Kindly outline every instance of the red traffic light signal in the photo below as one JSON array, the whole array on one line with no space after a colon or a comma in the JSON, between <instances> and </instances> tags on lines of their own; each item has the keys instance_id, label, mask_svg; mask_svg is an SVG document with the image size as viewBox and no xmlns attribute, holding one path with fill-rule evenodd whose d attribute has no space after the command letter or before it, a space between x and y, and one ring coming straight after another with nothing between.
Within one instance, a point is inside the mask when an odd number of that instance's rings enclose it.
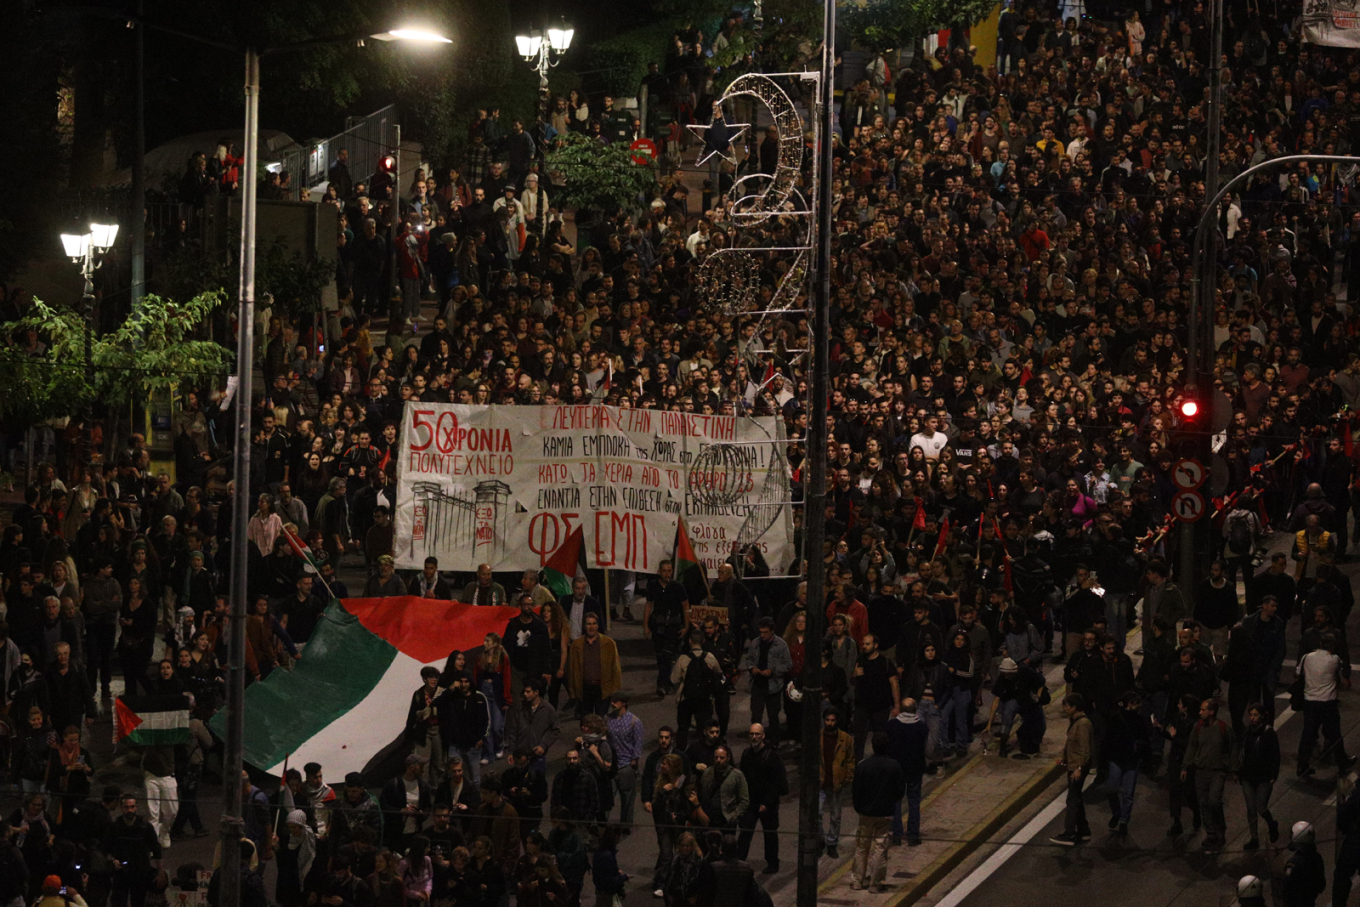
<instances>
[{"instance_id":1,"label":"red traffic light signal","mask_svg":"<svg viewBox=\"0 0 1360 907\"><path fill-rule=\"evenodd\" d=\"M395 174L397 166L396 156L392 154L387 154L380 159L379 166L382 172L389 174Z\"/></svg>"},{"instance_id":2,"label":"red traffic light signal","mask_svg":"<svg viewBox=\"0 0 1360 907\"><path fill-rule=\"evenodd\" d=\"M1186 419L1193 419L1198 415L1200 410L1199 403L1193 399L1186 399L1180 404L1181 415Z\"/></svg>"}]
</instances>

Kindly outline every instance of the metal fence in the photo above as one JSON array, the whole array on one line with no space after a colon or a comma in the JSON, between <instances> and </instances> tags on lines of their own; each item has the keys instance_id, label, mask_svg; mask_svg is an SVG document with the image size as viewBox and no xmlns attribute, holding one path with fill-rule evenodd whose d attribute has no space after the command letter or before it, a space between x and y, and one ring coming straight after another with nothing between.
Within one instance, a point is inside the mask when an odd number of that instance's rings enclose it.
<instances>
[{"instance_id":1,"label":"metal fence","mask_svg":"<svg viewBox=\"0 0 1360 907\"><path fill-rule=\"evenodd\" d=\"M281 161L284 170L292 176L291 186L301 199L307 200L303 192L326 182L330 165L342 149L347 150L349 172L355 181L367 181L376 170L381 156L395 150L398 119L395 105L390 105L366 116L347 118L345 131L322 141L289 149L282 154Z\"/></svg>"}]
</instances>

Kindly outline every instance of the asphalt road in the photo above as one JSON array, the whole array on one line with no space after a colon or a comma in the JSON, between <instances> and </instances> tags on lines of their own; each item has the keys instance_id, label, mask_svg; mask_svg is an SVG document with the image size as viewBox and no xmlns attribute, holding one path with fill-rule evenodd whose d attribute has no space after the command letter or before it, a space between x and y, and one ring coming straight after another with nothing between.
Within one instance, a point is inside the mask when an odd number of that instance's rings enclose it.
<instances>
[{"instance_id":1,"label":"asphalt road","mask_svg":"<svg viewBox=\"0 0 1360 907\"><path fill-rule=\"evenodd\" d=\"M1248 873L1266 880L1281 872L1289 851L1273 852L1261 822L1261 850L1243 851L1248 836L1243 798L1237 785L1229 779L1224 798L1228 844L1216 855L1202 853L1203 832L1191 834L1188 809L1183 819L1187 834L1172 839L1165 834L1171 823L1164 771L1159 778L1140 777L1128 835L1121 838L1105 828L1111 814L1104 791L1088 785L1085 800L1093 837L1078 848L1051 845L1050 836L1063 832L1063 784L1055 784L1042 800L1049 806L1027 825L999 836L992 856L970 875L956 881L953 892L934 892L939 907L1014 907L1018 904L1111 905L1136 903L1141 907L1232 904L1237 880ZM1302 716L1288 709L1287 698L1280 698L1275 722L1282 752L1281 772L1271 798L1271 810L1281 825L1280 849L1287 844L1290 825L1302 819L1313 823L1320 851L1326 860L1329 888L1319 902L1330 902L1338 774L1334 766L1319 764L1316 776L1299 780L1295 775L1296 754L1304 722ZM1360 692L1341 692L1341 716L1348 754L1360 751ZM1286 680L1292 679L1292 666L1300 630L1297 617L1290 623ZM1353 611L1346 630L1353 640L1360 629L1360 612ZM1354 584L1360 565L1342 565ZM1360 903L1360 895L1353 895L1349 903Z\"/></svg>"}]
</instances>

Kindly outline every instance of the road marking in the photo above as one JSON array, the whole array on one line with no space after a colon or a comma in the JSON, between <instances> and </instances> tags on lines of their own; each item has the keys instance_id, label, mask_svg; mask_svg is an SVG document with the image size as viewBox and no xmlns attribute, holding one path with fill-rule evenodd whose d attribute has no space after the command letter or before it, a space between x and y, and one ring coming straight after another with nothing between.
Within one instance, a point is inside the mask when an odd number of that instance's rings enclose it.
<instances>
[{"instance_id":1,"label":"road marking","mask_svg":"<svg viewBox=\"0 0 1360 907\"><path fill-rule=\"evenodd\" d=\"M950 891L935 907L957 907L992 875L1062 813L1065 807L1066 791L1060 794L1007 842L999 846L992 855ZM1094 774L1087 776L1085 789L1093 785Z\"/></svg>"},{"instance_id":2,"label":"road marking","mask_svg":"<svg viewBox=\"0 0 1360 907\"><path fill-rule=\"evenodd\" d=\"M997 848L995 852L951 890L935 907L957 907L991 876L1061 814L1065 808L1066 790L1059 794L1008 841ZM1285 709L1276 716L1273 725L1277 731L1297 714L1293 709ZM1087 789L1093 783L1094 775L1087 777Z\"/></svg>"}]
</instances>

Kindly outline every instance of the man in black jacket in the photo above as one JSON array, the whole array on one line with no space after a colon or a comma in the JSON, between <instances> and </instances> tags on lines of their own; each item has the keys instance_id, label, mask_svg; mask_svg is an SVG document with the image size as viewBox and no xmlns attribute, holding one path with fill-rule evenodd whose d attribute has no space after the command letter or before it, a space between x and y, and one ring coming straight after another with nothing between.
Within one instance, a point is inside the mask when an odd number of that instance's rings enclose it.
<instances>
[{"instance_id":1,"label":"man in black jacket","mask_svg":"<svg viewBox=\"0 0 1360 907\"><path fill-rule=\"evenodd\" d=\"M926 750L929 734L926 722L919 717L917 701L909 697L902 700L901 711L888 725L887 735L889 749L888 754L898 762L903 772L908 813L905 834L908 846L917 846L921 843L920 828L920 812L922 779L927 765ZM904 835L900 800L893 813L892 831L894 844L899 844Z\"/></svg>"},{"instance_id":2,"label":"man in black jacket","mask_svg":"<svg viewBox=\"0 0 1360 907\"><path fill-rule=\"evenodd\" d=\"M455 676L449 686L438 698L435 703L439 722L440 738L449 753L458 755L464 766L468 769L472 787L480 787L480 762L477 754L485 739L489 721L489 710L486 698L480 691L472 688L471 678L463 671Z\"/></svg>"},{"instance_id":3,"label":"man in black jacket","mask_svg":"<svg viewBox=\"0 0 1360 907\"><path fill-rule=\"evenodd\" d=\"M43 674L50 698L52 726L60 733L69 726L93 725L95 708L86 675L71 665L71 646L64 641L55 646L55 661Z\"/></svg>"},{"instance_id":4,"label":"man in black jacket","mask_svg":"<svg viewBox=\"0 0 1360 907\"><path fill-rule=\"evenodd\" d=\"M163 854L155 831L147 820L137 814L137 798L125 795L120 802L120 815L105 832L105 849L114 862L112 889L112 907L143 907L154 876L154 869Z\"/></svg>"},{"instance_id":5,"label":"man in black jacket","mask_svg":"<svg viewBox=\"0 0 1360 907\"><path fill-rule=\"evenodd\" d=\"M891 817L905 794L905 781L900 763L889 755L889 743L887 733L877 732L872 735L873 755L863 760L856 768L853 786L853 802L858 818L855 855L851 873L851 889L856 891L870 888L881 893L886 873Z\"/></svg>"},{"instance_id":6,"label":"man in black jacket","mask_svg":"<svg viewBox=\"0 0 1360 907\"><path fill-rule=\"evenodd\" d=\"M549 794L545 774L531 765L532 752L522 748L514 753L514 764L501 774L500 779L505 799L513 806L520 819L520 836L522 843L531 832L538 831L543 817L543 805Z\"/></svg>"},{"instance_id":7,"label":"man in black jacket","mask_svg":"<svg viewBox=\"0 0 1360 907\"><path fill-rule=\"evenodd\" d=\"M743 754L739 767L747 781L750 798L747 812L739 818L738 857L743 860L748 856L757 820L762 825L766 864L762 874L771 875L779 871L779 814L780 798L789 792L784 763L776 750L765 745L765 732L761 723L751 725L749 733L750 745Z\"/></svg>"},{"instance_id":8,"label":"man in black jacket","mask_svg":"<svg viewBox=\"0 0 1360 907\"><path fill-rule=\"evenodd\" d=\"M425 817L429 815L433 802L433 793L423 777L429 758L412 753L406 757L404 773L390 780L383 788L379 797L379 805L384 813L382 842L390 849L398 853L403 852L406 839L419 831Z\"/></svg>"}]
</instances>

